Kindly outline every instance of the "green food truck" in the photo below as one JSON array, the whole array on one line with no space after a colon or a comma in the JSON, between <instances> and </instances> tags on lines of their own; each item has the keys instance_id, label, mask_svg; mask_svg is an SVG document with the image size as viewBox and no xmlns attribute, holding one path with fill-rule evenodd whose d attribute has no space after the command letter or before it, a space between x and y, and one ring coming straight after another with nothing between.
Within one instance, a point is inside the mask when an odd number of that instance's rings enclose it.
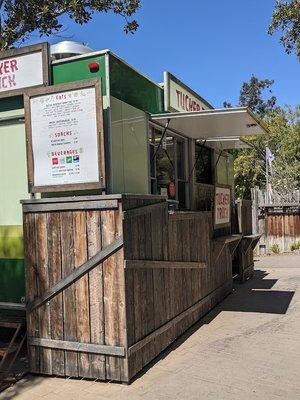
<instances>
[{"instance_id":1,"label":"green food truck","mask_svg":"<svg viewBox=\"0 0 300 400\"><path fill-rule=\"evenodd\" d=\"M164 72L164 81L161 85L152 81L109 50L95 51L73 42L62 42L52 46L46 43L11 50L0 54L0 264L0 302L3 308L8 304L15 305L15 309L24 302L24 276L22 212L20 200L34 198L60 196L126 193L162 195L174 201L180 210L193 210L212 211L216 184L233 187L233 161L229 150L248 147L239 137L266 132L259 121L248 108L214 109L211 104L169 72ZM63 84L77 85L91 80L100 82L103 135L105 185L76 189L76 185L66 190L62 187L45 191L31 190L27 160L24 109L23 95L35 88L45 88ZM61 153L52 158L52 163L78 163L80 155L60 158ZM58 138L68 135L67 130L57 132Z\"/></svg>"}]
</instances>

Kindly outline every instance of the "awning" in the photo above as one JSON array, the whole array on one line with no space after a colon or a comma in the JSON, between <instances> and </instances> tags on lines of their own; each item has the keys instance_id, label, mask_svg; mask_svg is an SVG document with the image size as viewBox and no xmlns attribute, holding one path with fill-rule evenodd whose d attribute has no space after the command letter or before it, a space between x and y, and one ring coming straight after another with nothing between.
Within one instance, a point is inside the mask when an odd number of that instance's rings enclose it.
<instances>
[{"instance_id":1,"label":"awning","mask_svg":"<svg viewBox=\"0 0 300 400\"><path fill-rule=\"evenodd\" d=\"M251 148L251 146L239 137L225 138L227 137L221 137L219 138L215 138L205 139L207 145L211 147L224 150L235 149L244 149ZM199 140L199 142L203 143L203 140ZM197 139L196 142L198 141Z\"/></svg>"},{"instance_id":2,"label":"awning","mask_svg":"<svg viewBox=\"0 0 300 400\"><path fill-rule=\"evenodd\" d=\"M174 130L192 139L203 139L220 138L227 139L238 138L242 136L258 135L267 133L267 130L259 119L251 110L246 107L242 107L238 108L230 108L206 110L194 112L154 114L151 115L151 120L166 126L169 120L169 128Z\"/></svg>"}]
</instances>

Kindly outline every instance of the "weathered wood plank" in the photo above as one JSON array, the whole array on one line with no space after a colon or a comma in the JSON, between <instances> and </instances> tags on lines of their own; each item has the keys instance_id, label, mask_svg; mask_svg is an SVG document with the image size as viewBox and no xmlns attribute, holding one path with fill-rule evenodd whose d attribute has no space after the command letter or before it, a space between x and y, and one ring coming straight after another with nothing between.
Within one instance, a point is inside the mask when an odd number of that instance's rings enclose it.
<instances>
[{"instance_id":1,"label":"weathered wood plank","mask_svg":"<svg viewBox=\"0 0 300 400\"><path fill-rule=\"evenodd\" d=\"M89 289L88 274L84 274L75 282L76 298L76 309L79 311L76 313L77 333L77 340L80 342L90 343L91 338L90 331L89 299ZM74 245L75 253L74 262L75 270L87 262L87 245L86 222L86 215L84 211L77 211L73 213L74 229ZM79 376L88 378L91 377L90 358L88 354L78 354L78 372Z\"/></svg>"},{"instance_id":2,"label":"weathered wood plank","mask_svg":"<svg viewBox=\"0 0 300 400\"><path fill-rule=\"evenodd\" d=\"M167 203L165 202L158 202L160 203L156 203L145 206L142 206L135 208L130 209L126 211L124 211L124 218L130 218L144 215L149 213L153 210L159 208L167 208Z\"/></svg>"},{"instance_id":3,"label":"weathered wood plank","mask_svg":"<svg viewBox=\"0 0 300 400\"><path fill-rule=\"evenodd\" d=\"M0 309L13 310L21 311L25 311L26 309L26 305L23 303L18 303L4 302L0 302Z\"/></svg>"},{"instance_id":4,"label":"weathered wood plank","mask_svg":"<svg viewBox=\"0 0 300 400\"><path fill-rule=\"evenodd\" d=\"M46 293L36 299L27 306L27 311L31 312L64 290L69 286L74 283L87 273L94 268L100 263L104 261L115 253L123 247L123 237L118 237L114 242L110 244L105 247L98 253L93 257L74 270L68 275L55 285L49 289Z\"/></svg>"},{"instance_id":5,"label":"weathered wood plank","mask_svg":"<svg viewBox=\"0 0 300 400\"><path fill-rule=\"evenodd\" d=\"M23 204L23 212L26 213L38 212L65 211L91 210L112 209L118 209L118 200L101 200L99 201L90 201L58 203L52 203L30 204Z\"/></svg>"},{"instance_id":6,"label":"weathered wood plank","mask_svg":"<svg viewBox=\"0 0 300 400\"><path fill-rule=\"evenodd\" d=\"M28 214L24 216L23 222L24 240L24 250L25 272L26 300L31 302L38 293L37 280L37 271L36 267L37 263L36 254L36 239L35 214ZM29 346L28 351L29 370L33 373L39 373L39 349ZM39 335L38 312L36 311L32 313L27 313L27 330L28 334L34 336Z\"/></svg>"},{"instance_id":7,"label":"weathered wood plank","mask_svg":"<svg viewBox=\"0 0 300 400\"><path fill-rule=\"evenodd\" d=\"M228 287L228 294L232 285L232 280L226 282L220 287L216 289L211 293L207 296L203 298L198 302L177 316L172 319L168 322L132 346L128 350L128 356L130 356L153 340L167 330L171 329L179 322L188 315L194 312L198 309L210 298L217 295L219 292L223 292Z\"/></svg>"},{"instance_id":8,"label":"weathered wood plank","mask_svg":"<svg viewBox=\"0 0 300 400\"><path fill-rule=\"evenodd\" d=\"M69 211L61 213L61 242L62 264L62 278L68 277L74 271L74 236L73 213ZM63 294L64 328L64 340L69 341L77 341L76 313L81 311L76 309L76 296L75 285L64 288ZM65 372L66 376L74 377L78 377L78 361L76 352L66 351L65 354Z\"/></svg>"},{"instance_id":9,"label":"weathered wood plank","mask_svg":"<svg viewBox=\"0 0 300 400\"><path fill-rule=\"evenodd\" d=\"M175 261L153 260L155 261L149 260L125 260L125 268L128 269L167 269L165 268L170 269L168 268L175 269L187 269L202 268L206 268L207 264L206 262Z\"/></svg>"},{"instance_id":10,"label":"weathered wood plank","mask_svg":"<svg viewBox=\"0 0 300 400\"><path fill-rule=\"evenodd\" d=\"M59 349L67 351L72 351L80 353L89 353L94 354L115 356L124 357L126 353L126 351L124 347L100 345L90 343L78 342L67 341L46 339L31 337L29 337L28 340L29 345L34 346L47 348L52 349Z\"/></svg>"},{"instance_id":11,"label":"weathered wood plank","mask_svg":"<svg viewBox=\"0 0 300 400\"><path fill-rule=\"evenodd\" d=\"M36 214L36 241L38 273L38 289L39 295L43 295L48 290L49 286L48 253L47 248L47 214ZM39 310L39 333L42 338L51 338L50 309L49 304L44 304ZM40 373L51 374L52 372L52 359L51 350L47 349L40 349Z\"/></svg>"},{"instance_id":12,"label":"weathered wood plank","mask_svg":"<svg viewBox=\"0 0 300 400\"><path fill-rule=\"evenodd\" d=\"M60 214L58 213L50 213L48 216L47 226L48 240L47 247L48 245L48 255L49 253L48 262L49 286L52 286L61 280L62 276L61 265L61 257ZM63 303L62 294L60 294L52 299L49 304L50 312L51 335L51 339L59 340L63 340L64 336L63 327ZM65 362L64 351L60 350L52 350L52 373L56 375L64 375L65 371Z\"/></svg>"},{"instance_id":13,"label":"weathered wood plank","mask_svg":"<svg viewBox=\"0 0 300 400\"><path fill-rule=\"evenodd\" d=\"M101 263L89 272L89 291L90 313L90 323L91 343L99 345L104 344L104 304L103 281L103 264ZM86 221L87 227L88 258L95 256L102 249L101 222L101 213L98 211L87 211ZM105 368L105 357L101 355L90 355L91 371L91 376L101 379L106 379Z\"/></svg>"},{"instance_id":14,"label":"weathered wood plank","mask_svg":"<svg viewBox=\"0 0 300 400\"><path fill-rule=\"evenodd\" d=\"M122 247L123 245L123 238L122 245L117 247L119 251L114 253L111 257L107 258L104 262L103 272L104 276L104 307L105 329L105 345L118 346L127 347L126 319L125 304L125 292L124 259ZM118 241L117 237L122 234L122 210L120 206L119 211L101 211L102 245L104 248L109 247L111 243ZM106 356L106 369L107 379L119 381L128 381L127 361L122 359Z\"/></svg>"}]
</instances>

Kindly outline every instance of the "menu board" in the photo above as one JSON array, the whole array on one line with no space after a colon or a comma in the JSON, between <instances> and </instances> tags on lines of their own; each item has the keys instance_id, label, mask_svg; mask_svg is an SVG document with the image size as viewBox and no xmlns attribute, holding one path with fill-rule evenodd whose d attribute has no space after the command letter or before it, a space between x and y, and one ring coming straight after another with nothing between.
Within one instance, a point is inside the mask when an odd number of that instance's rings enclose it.
<instances>
[{"instance_id":1,"label":"menu board","mask_svg":"<svg viewBox=\"0 0 300 400\"><path fill-rule=\"evenodd\" d=\"M38 95L32 95L29 100L30 118L30 127L31 151L33 168L32 184L42 192L44 188L54 188L58 191L60 186L66 186L64 190L69 188L81 190L80 185L99 184L101 180L99 157L99 139L97 113L97 100L96 87L94 86L82 87Z\"/></svg>"},{"instance_id":2,"label":"menu board","mask_svg":"<svg viewBox=\"0 0 300 400\"><path fill-rule=\"evenodd\" d=\"M215 215L215 227L218 228L229 226L231 222L231 187L229 186L216 186L215 189L215 209L214 213Z\"/></svg>"}]
</instances>

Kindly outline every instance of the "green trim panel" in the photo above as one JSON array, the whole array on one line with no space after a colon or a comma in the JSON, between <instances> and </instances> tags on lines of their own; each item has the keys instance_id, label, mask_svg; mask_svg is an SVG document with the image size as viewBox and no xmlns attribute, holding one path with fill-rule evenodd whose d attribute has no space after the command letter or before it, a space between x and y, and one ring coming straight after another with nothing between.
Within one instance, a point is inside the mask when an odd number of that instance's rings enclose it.
<instances>
[{"instance_id":1,"label":"green trim panel","mask_svg":"<svg viewBox=\"0 0 300 400\"><path fill-rule=\"evenodd\" d=\"M57 64L52 64L52 80L53 84L58 84L77 81L82 80L97 78L97 77L102 79L102 95L105 96L106 94L106 83L105 60L105 55L99 56L82 58L68 61ZM88 65L93 62L99 63L99 70L94 72L90 72Z\"/></svg>"},{"instance_id":2,"label":"green trim panel","mask_svg":"<svg viewBox=\"0 0 300 400\"><path fill-rule=\"evenodd\" d=\"M23 236L22 238L23 233L22 226L15 226L0 226L0 259L23 259Z\"/></svg>"},{"instance_id":3,"label":"green trim panel","mask_svg":"<svg viewBox=\"0 0 300 400\"><path fill-rule=\"evenodd\" d=\"M21 298L25 296L25 287L24 264L24 260L16 259L0 259L0 302L21 302Z\"/></svg>"},{"instance_id":4,"label":"green trim panel","mask_svg":"<svg viewBox=\"0 0 300 400\"><path fill-rule=\"evenodd\" d=\"M19 96L17 97L9 97L0 99L0 112L4 112L23 108L23 96Z\"/></svg>"},{"instance_id":5,"label":"green trim panel","mask_svg":"<svg viewBox=\"0 0 300 400\"><path fill-rule=\"evenodd\" d=\"M123 62L112 55L110 55L109 67L110 69L110 89L111 95L124 102L144 111L151 113L164 113L163 96L163 90L157 85L125 64Z\"/></svg>"}]
</instances>

